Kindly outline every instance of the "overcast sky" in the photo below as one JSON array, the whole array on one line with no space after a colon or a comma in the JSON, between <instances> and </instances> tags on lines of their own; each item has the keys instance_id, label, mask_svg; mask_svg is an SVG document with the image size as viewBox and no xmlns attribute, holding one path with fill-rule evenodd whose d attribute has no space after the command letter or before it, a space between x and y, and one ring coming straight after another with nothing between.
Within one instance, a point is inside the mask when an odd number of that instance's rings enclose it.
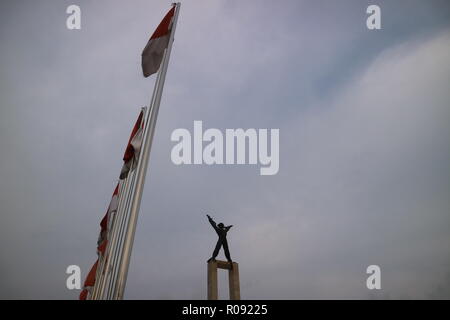
<instances>
[{"instance_id":1,"label":"overcast sky","mask_svg":"<svg viewBox=\"0 0 450 320\"><path fill-rule=\"evenodd\" d=\"M217 239L204 214L209 213L219 222L236 226L229 233L230 254L240 265L242 299L379 298L450 298L450 3L446 0L247 1L183 0L165 86L141 208L125 296L130 299L206 299L206 264ZM67 265L80 265L83 278L95 260L99 223L107 207L122 164L122 154L140 107L149 103L155 76L145 79L141 75L140 54L152 32L170 7L170 1L21 0L0 2L0 298L53 299L77 299L79 291L66 289ZM174 165L170 159L172 131L178 128L193 130L193 120L202 120L204 128L276 128L280 130L280 170L276 176L260 176L258 165ZM81 6L81 30L66 29L66 7L72 3ZM366 289L366 267L373 264L381 266L381 291ZM370 31L366 26L368 4L380 5L382 30ZM225 272L220 274L220 298L228 298Z\"/></svg>"}]
</instances>

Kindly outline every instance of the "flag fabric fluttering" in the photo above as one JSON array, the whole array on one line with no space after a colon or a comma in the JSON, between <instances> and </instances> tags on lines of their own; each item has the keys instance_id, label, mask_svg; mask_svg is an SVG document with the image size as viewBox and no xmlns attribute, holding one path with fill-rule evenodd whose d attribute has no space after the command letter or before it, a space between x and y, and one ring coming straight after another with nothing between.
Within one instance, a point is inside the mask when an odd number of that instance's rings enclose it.
<instances>
[{"instance_id":1,"label":"flag fabric fluttering","mask_svg":"<svg viewBox=\"0 0 450 320\"><path fill-rule=\"evenodd\" d=\"M159 68L163 58L165 49L167 48L169 41L175 9L175 6L173 6L162 20L157 28L149 40L142 53L142 68L144 77L148 77L153 74L157 72Z\"/></svg>"},{"instance_id":2,"label":"flag fabric fluttering","mask_svg":"<svg viewBox=\"0 0 450 320\"><path fill-rule=\"evenodd\" d=\"M137 120L133 128L130 138L124 154L123 159L124 163L120 175L121 180L125 179L128 175L128 173L136 167L139 158L139 154L141 147L143 138L144 126L144 120L143 122L144 114L144 110L142 110L139 115Z\"/></svg>"},{"instance_id":3,"label":"flag fabric fluttering","mask_svg":"<svg viewBox=\"0 0 450 320\"><path fill-rule=\"evenodd\" d=\"M105 239L97 248L97 253L99 256L99 258L102 258L104 256L108 242L108 239Z\"/></svg>"},{"instance_id":4,"label":"flag fabric fluttering","mask_svg":"<svg viewBox=\"0 0 450 320\"><path fill-rule=\"evenodd\" d=\"M108 209L104 217L101 221L100 226L101 228L97 245L97 253L99 257L95 263L92 267L85 280L84 285L79 297L80 300L86 300L93 287L95 284L97 271L99 260L103 257L105 253L108 240L108 235L111 229L118 207L118 202L119 184L117 184L112 196Z\"/></svg>"},{"instance_id":5,"label":"flag fabric fluttering","mask_svg":"<svg viewBox=\"0 0 450 320\"><path fill-rule=\"evenodd\" d=\"M88 294L92 289L95 283L97 270L98 262L98 260L97 260L92 267L87 276L85 280L82 292L80 294L79 299L82 300L86 300Z\"/></svg>"},{"instance_id":6,"label":"flag fabric fluttering","mask_svg":"<svg viewBox=\"0 0 450 320\"><path fill-rule=\"evenodd\" d=\"M99 247L107 240L108 236L106 235L110 232L118 207L119 184L120 183L118 183L114 191L109 205L106 213L102 220L101 219L100 226L101 228L97 244Z\"/></svg>"},{"instance_id":7,"label":"flag fabric fluttering","mask_svg":"<svg viewBox=\"0 0 450 320\"><path fill-rule=\"evenodd\" d=\"M79 300L87 300L88 295L89 291L87 289L83 289L80 294L79 296Z\"/></svg>"}]
</instances>

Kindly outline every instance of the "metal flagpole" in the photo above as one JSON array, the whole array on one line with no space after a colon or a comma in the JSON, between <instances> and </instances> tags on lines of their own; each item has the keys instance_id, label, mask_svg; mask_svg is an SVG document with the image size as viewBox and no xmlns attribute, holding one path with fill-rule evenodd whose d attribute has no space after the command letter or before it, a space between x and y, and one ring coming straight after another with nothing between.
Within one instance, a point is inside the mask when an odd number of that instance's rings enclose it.
<instances>
[{"instance_id":1,"label":"metal flagpole","mask_svg":"<svg viewBox=\"0 0 450 320\"><path fill-rule=\"evenodd\" d=\"M120 181L119 188L119 194L118 207L112 225L111 232L108 233L108 245L103 258L102 264L100 264L100 270L104 275L96 278L95 290L92 299L108 299L110 289L116 280L116 272L115 268L117 263L117 259L121 256L121 250L123 239L123 234L127 224L129 209L129 204L131 200L131 195L134 189L135 175L136 167L132 170L130 169L126 178ZM144 114L142 121L146 122L149 112L149 108L143 107L141 110ZM133 168L135 162L140 163L134 159L133 159L130 167Z\"/></svg>"},{"instance_id":2,"label":"metal flagpole","mask_svg":"<svg viewBox=\"0 0 450 320\"><path fill-rule=\"evenodd\" d=\"M119 192L118 207L116 213L114 217L114 222L112 225L111 232L107 233L108 242L100 269L103 274L100 279L96 279L95 288L93 296L93 299L97 300L103 298L103 292L105 284L109 275L110 264L112 263L112 258L111 253L116 244L116 235L118 231L119 225L119 221L121 221L123 216L123 204L127 193L129 189L129 181L128 177L121 181L119 185Z\"/></svg>"},{"instance_id":3,"label":"metal flagpole","mask_svg":"<svg viewBox=\"0 0 450 320\"><path fill-rule=\"evenodd\" d=\"M101 286L101 284L106 274L104 274L104 265L106 260L107 252L107 247L106 249L101 259L99 258L96 277L95 278L95 283L91 293L90 300L93 300L97 299L98 295L98 291ZM123 185L122 181L119 181L119 190L118 203L120 206L121 198L121 191L123 187ZM107 227L107 231L106 238L109 239L108 229L108 225L109 223L108 221ZM117 210L114 216L115 221L119 212ZM110 226L114 227L114 223ZM109 207L108 206L107 211L109 211ZM108 247L109 243L108 244L107 246Z\"/></svg>"},{"instance_id":4,"label":"metal flagpole","mask_svg":"<svg viewBox=\"0 0 450 320\"><path fill-rule=\"evenodd\" d=\"M127 180L128 179L132 180L131 181L130 185L124 196L125 197L124 202L125 203L122 209L123 212L121 221L118 221L119 227L116 235L117 239L116 244L110 257L111 259L111 266L109 270L110 274L108 281L108 283L104 289L103 295L103 299L111 299L114 288L117 280L117 276L118 262L120 258L122 253L123 241L129 218L129 213L130 205L133 194L135 184L135 180L137 169L141 162L137 160L137 166L132 170L128 174ZM145 107L141 110L145 113L142 121L146 122L146 120L151 112L150 108ZM143 140L142 143L144 143L145 133L146 129L144 124ZM132 168L134 165L134 158L131 166Z\"/></svg>"},{"instance_id":5,"label":"metal flagpole","mask_svg":"<svg viewBox=\"0 0 450 320\"><path fill-rule=\"evenodd\" d=\"M130 218L123 247L122 256L120 263L118 274L117 291L115 299L123 299L131 254L135 233L138 215L145 181L145 177L148 165L149 155L153 138L160 104L169 60L173 42L181 3L175 3L175 12L168 45L161 66L158 82L155 83L155 89L151 105L152 111L151 116L147 120L147 124L149 132L142 151L141 165L136 173L137 177L136 182L136 186L131 205L130 214Z\"/></svg>"},{"instance_id":6,"label":"metal flagpole","mask_svg":"<svg viewBox=\"0 0 450 320\"><path fill-rule=\"evenodd\" d=\"M122 192L121 202L119 204L117 212L118 213L116 221L114 223L114 227L111 233L110 238L108 244L108 249L106 257L108 259L104 268L105 272L105 276L101 284L98 295L97 299L106 299L104 294L110 285L111 280L112 276L112 269L117 261L117 256L115 253L120 245L119 239L121 234L124 232L123 221L127 220L127 204L129 196L130 191L133 187L133 178L131 169L126 179L125 187ZM134 162L134 158L132 161Z\"/></svg>"},{"instance_id":7,"label":"metal flagpole","mask_svg":"<svg viewBox=\"0 0 450 320\"><path fill-rule=\"evenodd\" d=\"M111 257L110 277L108 281L108 285L103 287L104 293L104 299L114 299L117 286L118 271L120 264L119 262L122 257L122 253L124 242L124 238L128 227L131 201L135 192L136 173L142 165L142 153L141 151L136 168L132 172L130 171L127 179L132 180L131 184L128 189L126 195L125 206L123 209L122 219L120 223L119 231L118 231L116 244L113 255ZM143 122L145 120L142 145L144 145L148 135L147 119L151 116L152 108L147 108ZM157 80L159 77L159 72L158 74Z\"/></svg>"},{"instance_id":8,"label":"metal flagpole","mask_svg":"<svg viewBox=\"0 0 450 320\"><path fill-rule=\"evenodd\" d=\"M115 281L113 278L114 276L112 271L117 261L117 257L121 254L117 254L118 246L120 249L120 236L124 231L124 222L127 218L129 209L130 194L134 188L134 170L130 170L126 178L120 181L119 186L119 194L118 205L110 231L107 236L108 244L102 262L99 266L100 266L101 273L105 273L100 278L96 278L95 290L92 299L98 300L101 299L108 299L108 295L105 295L105 291L109 289L111 281ZM143 121L145 121L145 117L148 108L143 107L141 111L145 112ZM134 159L132 161L131 168L133 167Z\"/></svg>"}]
</instances>

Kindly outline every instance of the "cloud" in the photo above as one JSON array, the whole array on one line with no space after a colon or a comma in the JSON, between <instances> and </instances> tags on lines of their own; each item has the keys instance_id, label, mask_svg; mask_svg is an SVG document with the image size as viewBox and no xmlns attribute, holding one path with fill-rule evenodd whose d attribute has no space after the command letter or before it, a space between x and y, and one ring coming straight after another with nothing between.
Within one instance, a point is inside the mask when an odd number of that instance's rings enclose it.
<instances>
[{"instance_id":1,"label":"cloud","mask_svg":"<svg viewBox=\"0 0 450 320\"><path fill-rule=\"evenodd\" d=\"M280 181L265 185L263 194L253 201L256 207L274 213L258 224L259 233L249 228L243 243L254 244L253 267L261 264L272 266L271 270L284 270L288 264L297 271L290 281L282 297L293 298L298 294L303 297L338 298L357 297L364 294L364 269L371 264L380 264L385 279L384 288L393 297L407 296L422 298L431 285L439 282L450 261L449 235L447 230L449 205L446 194L449 186L448 166L450 155L447 141L450 135L447 120L449 115L448 103L450 96L446 87L450 72L446 53L450 48L450 32L446 31L424 42L409 42L384 51L359 75L355 77L333 96L319 99L315 105L292 120L290 126L281 131L284 141L281 156ZM254 277L271 281L271 288L276 287L277 277L270 276L268 270ZM254 292L261 292L265 284L261 284ZM279 278L283 281L287 275L281 271ZM312 276L304 269L314 270ZM416 284L413 288L410 283L413 278Z\"/></svg>"}]
</instances>

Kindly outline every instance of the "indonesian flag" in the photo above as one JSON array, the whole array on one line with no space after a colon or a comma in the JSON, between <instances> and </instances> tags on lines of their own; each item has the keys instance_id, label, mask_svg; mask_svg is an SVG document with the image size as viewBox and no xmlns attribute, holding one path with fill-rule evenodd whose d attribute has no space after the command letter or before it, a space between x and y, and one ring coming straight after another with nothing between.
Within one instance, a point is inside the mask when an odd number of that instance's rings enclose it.
<instances>
[{"instance_id":1,"label":"indonesian flag","mask_svg":"<svg viewBox=\"0 0 450 320\"><path fill-rule=\"evenodd\" d=\"M129 171L133 170L137 165L138 160L143 138L144 116L144 111L142 110L134 126L127 146L125 152L123 159L124 163L120 175L120 179L125 179L128 175Z\"/></svg>"},{"instance_id":2,"label":"indonesian flag","mask_svg":"<svg viewBox=\"0 0 450 320\"><path fill-rule=\"evenodd\" d=\"M92 289L95 283L96 273L97 272L98 260L97 260L92 267L87 276L85 280L83 289L79 297L80 300L86 300L88 294Z\"/></svg>"},{"instance_id":3,"label":"indonesian flag","mask_svg":"<svg viewBox=\"0 0 450 320\"><path fill-rule=\"evenodd\" d=\"M80 294L79 296L79 300L86 300L87 298L87 296L89 292L87 289L83 289Z\"/></svg>"},{"instance_id":4,"label":"indonesian flag","mask_svg":"<svg viewBox=\"0 0 450 320\"><path fill-rule=\"evenodd\" d=\"M114 222L116 214L118 207L118 201L119 185L118 183L113 193L109 206L105 215L101 221L100 225L101 229L98 241L97 243L99 247L99 249L106 240L107 240L109 231L111 230L113 222Z\"/></svg>"},{"instance_id":5,"label":"indonesian flag","mask_svg":"<svg viewBox=\"0 0 450 320\"><path fill-rule=\"evenodd\" d=\"M106 239L98 246L97 251L97 252L99 256L99 258L102 258L105 254L106 248L108 243L108 239Z\"/></svg>"},{"instance_id":6,"label":"indonesian flag","mask_svg":"<svg viewBox=\"0 0 450 320\"><path fill-rule=\"evenodd\" d=\"M170 34L172 27L172 22L174 15L175 10L175 6L173 6L162 20L157 28L152 35L142 53L142 68L144 77L148 77L153 74L157 72L161 63L164 53L164 52L167 47L169 42Z\"/></svg>"}]
</instances>

